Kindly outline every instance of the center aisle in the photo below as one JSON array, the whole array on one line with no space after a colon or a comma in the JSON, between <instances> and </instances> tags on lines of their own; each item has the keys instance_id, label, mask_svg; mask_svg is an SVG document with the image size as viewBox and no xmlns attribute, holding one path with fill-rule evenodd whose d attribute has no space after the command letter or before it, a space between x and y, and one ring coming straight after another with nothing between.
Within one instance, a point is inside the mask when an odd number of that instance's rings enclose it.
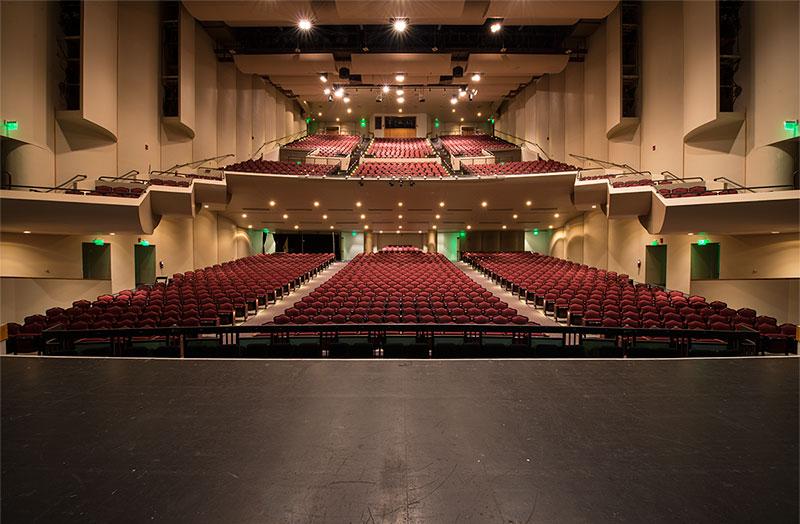
<instances>
[{"instance_id":1,"label":"center aisle","mask_svg":"<svg viewBox=\"0 0 800 524\"><path fill-rule=\"evenodd\" d=\"M490 291L496 296L500 297L512 307L518 310L520 314L527 316L532 321L544 326L556 326L561 325L552 318L547 316L542 312L530 304L526 304L523 300L502 288L502 287L480 273L463 261L459 261L454 264L470 278Z\"/></svg>"},{"instance_id":2,"label":"center aisle","mask_svg":"<svg viewBox=\"0 0 800 524\"><path fill-rule=\"evenodd\" d=\"M339 271L346 266L347 262L339 262L333 263L318 275L290 294L273 305L263 309L259 310L257 314L239 325L245 326L262 325L272 321L277 316L281 314L295 303L311 293L314 289L328 280Z\"/></svg>"}]
</instances>

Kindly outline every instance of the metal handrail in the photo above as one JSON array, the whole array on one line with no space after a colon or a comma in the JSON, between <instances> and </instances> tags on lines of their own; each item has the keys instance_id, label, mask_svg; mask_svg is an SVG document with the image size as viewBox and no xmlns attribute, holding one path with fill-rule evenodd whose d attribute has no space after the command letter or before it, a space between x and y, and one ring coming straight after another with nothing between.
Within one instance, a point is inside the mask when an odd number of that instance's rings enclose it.
<instances>
[{"instance_id":1,"label":"metal handrail","mask_svg":"<svg viewBox=\"0 0 800 524\"><path fill-rule=\"evenodd\" d=\"M756 192L751 189L744 186L735 181L723 176L712 179L716 182L722 180L737 187L739 189L743 189L752 192Z\"/></svg>"},{"instance_id":2,"label":"metal handrail","mask_svg":"<svg viewBox=\"0 0 800 524\"><path fill-rule=\"evenodd\" d=\"M151 170L148 175L152 176L153 174L162 175L173 176L185 178L195 178L195 175L191 173L181 173L177 171L169 171L155 170Z\"/></svg>"},{"instance_id":3,"label":"metal handrail","mask_svg":"<svg viewBox=\"0 0 800 524\"><path fill-rule=\"evenodd\" d=\"M104 176L98 178L97 180L99 180L111 182L123 180L127 182L131 182L140 183L140 181L135 178L141 173L137 170L133 169L124 174L116 177ZM131 175L133 175L133 180L130 179Z\"/></svg>"},{"instance_id":4,"label":"metal handrail","mask_svg":"<svg viewBox=\"0 0 800 524\"><path fill-rule=\"evenodd\" d=\"M497 129L495 129L494 132L495 134L499 133L501 134L531 145L535 146L544 157L545 160L550 160L549 156L546 152L538 143L522 138L516 136Z\"/></svg>"},{"instance_id":5,"label":"metal handrail","mask_svg":"<svg viewBox=\"0 0 800 524\"><path fill-rule=\"evenodd\" d=\"M250 159L254 160L260 151L261 152L268 144L275 143L279 143L283 140L287 138L296 137L291 140L295 140L304 136L307 136L308 134L307 130L301 130L301 131L278 138L270 141L266 141L251 155Z\"/></svg>"},{"instance_id":6,"label":"metal handrail","mask_svg":"<svg viewBox=\"0 0 800 524\"><path fill-rule=\"evenodd\" d=\"M42 192L65 191L74 190L84 192L91 192L91 189L79 189L69 188L57 186L37 186L29 185L13 184L9 184L1 189L14 189L18 188L23 189L28 189L32 192Z\"/></svg>"},{"instance_id":7,"label":"metal handrail","mask_svg":"<svg viewBox=\"0 0 800 524\"><path fill-rule=\"evenodd\" d=\"M86 180L87 176L86 175L78 174L63 182L53 187L46 192L48 192L59 189L66 189L65 185L66 186L70 184L74 184L81 181ZM71 189L75 189L74 187Z\"/></svg>"}]
</instances>

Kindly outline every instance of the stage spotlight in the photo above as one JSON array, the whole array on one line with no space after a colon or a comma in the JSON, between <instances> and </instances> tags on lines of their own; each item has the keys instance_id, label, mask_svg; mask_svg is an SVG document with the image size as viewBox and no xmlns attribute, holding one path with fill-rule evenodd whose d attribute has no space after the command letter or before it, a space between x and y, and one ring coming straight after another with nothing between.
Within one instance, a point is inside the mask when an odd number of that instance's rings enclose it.
<instances>
[{"instance_id":1,"label":"stage spotlight","mask_svg":"<svg viewBox=\"0 0 800 524\"><path fill-rule=\"evenodd\" d=\"M301 19L298 23L298 28L304 31L310 30L312 28L312 24L310 20L306 19Z\"/></svg>"},{"instance_id":2,"label":"stage spotlight","mask_svg":"<svg viewBox=\"0 0 800 524\"><path fill-rule=\"evenodd\" d=\"M471 80L474 82L479 82L481 79L481 77L479 73L476 73L472 75Z\"/></svg>"},{"instance_id":3,"label":"stage spotlight","mask_svg":"<svg viewBox=\"0 0 800 524\"><path fill-rule=\"evenodd\" d=\"M397 17L391 20L393 29L400 33L404 32L408 27L409 22L408 18L401 17Z\"/></svg>"},{"instance_id":4,"label":"stage spotlight","mask_svg":"<svg viewBox=\"0 0 800 524\"><path fill-rule=\"evenodd\" d=\"M320 75L320 78L321 82L326 83L328 79L326 75L324 73Z\"/></svg>"},{"instance_id":5,"label":"stage spotlight","mask_svg":"<svg viewBox=\"0 0 800 524\"><path fill-rule=\"evenodd\" d=\"M403 82L405 79L405 77L403 73L398 73L397 75L396 73L395 80L398 82Z\"/></svg>"}]
</instances>

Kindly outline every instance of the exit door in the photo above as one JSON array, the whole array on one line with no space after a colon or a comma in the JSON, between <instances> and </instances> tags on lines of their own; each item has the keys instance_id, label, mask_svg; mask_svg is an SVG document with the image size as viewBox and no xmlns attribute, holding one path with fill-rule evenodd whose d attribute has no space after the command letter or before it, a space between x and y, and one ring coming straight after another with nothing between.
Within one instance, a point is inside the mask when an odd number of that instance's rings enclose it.
<instances>
[{"instance_id":1,"label":"exit door","mask_svg":"<svg viewBox=\"0 0 800 524\"><path fill-rule=\"evenodd\" d=\"M659 286L666 286L667 258L667 245L656 245L654 246L646 246L646 254L645 277L646 283Z\"/></svg>"},{"instance_id":2,"label":"exit door","mask_svg":"<svg viewBox=\"0 0 800 524\"><path fill-rule=\"evenodd\" d=\"M151 284L155 282L156 270L155 246L151 245L147 246L135 245L135 281L136 285Z\"/></svg>"}]
</instances>

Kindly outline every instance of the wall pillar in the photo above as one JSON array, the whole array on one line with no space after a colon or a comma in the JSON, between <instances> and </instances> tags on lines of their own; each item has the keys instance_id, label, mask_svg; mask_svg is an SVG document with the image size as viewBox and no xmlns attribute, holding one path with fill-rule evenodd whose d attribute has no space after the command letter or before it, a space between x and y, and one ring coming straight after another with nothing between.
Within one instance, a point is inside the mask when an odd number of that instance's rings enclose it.
<instances>
[{"instance_id":1,"label":"wall pillar","mask_svg":"<svg viewBox=\"0 0 800 524\"><path fill-rule=\"evenodd\" d=\"M365 231L364 236L364 253L370 253L373 251L374 239L374 234L370 231Z\"/></svg>"},{"instance_id":2,"label":"wall pillar","mask_svg":"<svg viewBox=\"0 0 800 524\"><path fill-rule=\"evenodd\" d=\"M437 230L431 229L427 231L427 240L426 244L428 253L438 253L437 242L438 242L437 237Z\"/></svg>"}]
</instances>

